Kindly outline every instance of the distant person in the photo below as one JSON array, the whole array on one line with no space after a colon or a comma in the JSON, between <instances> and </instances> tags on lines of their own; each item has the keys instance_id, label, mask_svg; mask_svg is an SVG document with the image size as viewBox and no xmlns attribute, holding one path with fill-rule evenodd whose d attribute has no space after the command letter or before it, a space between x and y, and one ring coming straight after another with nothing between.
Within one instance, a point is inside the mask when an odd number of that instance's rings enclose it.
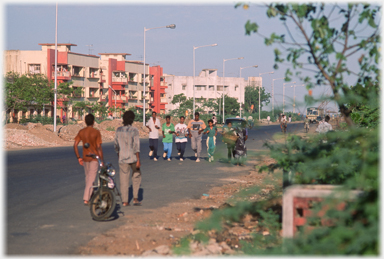
<instances>
[{"instance_id":1,"label":"distant person","mask_svg":"<svg viewBox=\"0 0 384 259\"><path fill-rule=\"evenodd\" d=\"M267 119L268 125L270 122L270 116L268 114Z\"/></svg>"},{"instance_id":2,"label":"distant person","mask_svg":"<svg viewBox=\"0 0 384 259\"><path fill-rule=\"evenodd\" d=\"M62 117L62 123L65 124L66 120L66 118L65 113Z\"/></svg>"},{"instance_id":3,"label":"distant person","mask_svg":"<svg viewBox=\"0 0 384 259\"><path fill-rule=\"evenodd\" d=\"M180 117L180 121L175 127L175 135L176 133L175 141L178 152L179 158L180 156L180 161L183 161L184 157L184 154L187 142L188 142L187 135L188 137L188 128L186 124L184 123L185 119L184 115Z\"/></svg>"},{"instance_id":4,"label":"distant person","mask_svg":"<svg viewBox=\"0 0 384 259\"><path fill-rule=\"evenodd\" d=\"M213 123L213 124L215 127L217 123L217 119L214 113L212 117Z\"/></svg>"},{"instance_id":5,"label":"distant person","mask_svg":"<svg viewBox=\"0 0 384 259\"><path fill-rule=\"evenodd\" d=\"M304 128L309 130L309 126L310 120L309 121L308 117L307 115L304 121Z\"/></svg>"},{"instance_id":6,"label":"distant person","mask_svg":"<svg viewBox=\"0 0 384 259\"><path fill-rule=\"evenodd\" d=\"M139 131L136 127L132 126L135 116L134 112L129 110L123 113L123 126L117 128L115 135L114 143L114 147L118 157L119 163L120 186L121 196L123 206L129 206L129 181L130 175L132 178L133 200L133 205L141 205L141 203L138 199L138 195L141 182L142 178L140 169L141 165L140 160L140 144Z\"/></svg>"},{"instance_id":7,"label":"distant person","mask_svg":"<svg viewBox=\"0 0 384 259\"><path fill-rule=\"evenodd\" d=\"M206 128L205 122L199 119L199 112L195 112L194 116L195 116L194 120L190 120L188 124L189 136L191 139L191 146L194 152L195 152L196 162L200 162L201 147L202 135L201 136L202 131Z\"/></svg>"},{"instance_id":8,"label":"distant person","mask_svg":"<svg viewBox=\"0 0 384 259\"><path fill-rule=\"evenodd\" d=\"M235 145L235 141L231 142L227 142L225 143L227 146L227 152L228 162L231 162L234 150ZM230 122L228 122L227 127L226 125L223 129L225 134L226 134L228 138L230 134L236 136L236 134L232 126L232 123Z\"/></svg>"},{"instance_id":9,"label":"distant person","mask_svg":"<svg viewBox=\"0 0 384 259\"><path fill-rule=\"evenodd\" d=\"M97 159L88 156L86 156L90 154L94 154L100 157L101 161L103 161L103 153L101 145L102 141L100 131L94 128L94 115L90 114L85 116L86 127L80 130L75 138L74 145L74 151L80 165L84 167L85 177L85 187L83 197L83 201L85 205L88 205L93 191L92 187L96 177L98 168L98 163ZM83 146L83 158L80 157L78 149L78 145L82 140ZM85 148L84 145L85 143L89 143L89 148Z\"/></svg>"},{"instance_id":10,"label":"distant person","mask_svg":"<svg viewBox=\"0 0 384 259\"><path fill-rule=\"evenodd\" d=\"M170 122L170 116L166 116L166 123L163 124L162 127L163 141L162 139L164 149L163 158L167 158L168 161L171 161L171 157L173 141L173 133L175 133L175 129L174 125Z\"/></svg>"},{"instance_id":11,"label":"distant person","mask_svg":"<svg viewBox=\"0 0 384 259\"><path fill-rule=\"evenodd\" d=\"M203 132L203 134L207 134L207 141L206 139L208 158L209 158L209 162L213 162L214 160L214 155L216 144L217 129L216 126L213 125L213 120L208 120L208 125Z\"/></svg>"},{"instance_id":12,"label":"distant person","mask_svg":"<svg viewBox=\"0 0 384 259\"><path fill-rule=\"evenodd\" d=\"M283 132L284 132L283 126L284 127L285 127L286 130L287 126L287 122L286 115L283 114L281 117L281 121L280 119L281 123L280 121L280 126Z\"/></svg>"},{"instance_id":13,"label":"distant person","mask_svg":"<svg viewBox=\"0 0 384 259\"><path fill-rule=\"evenodd\" d=\"M153 160L156 161L157 161L157 153L158 147L159 131L161 124L160 126L160 121L157 117L157 114L154 110L152 113L152 117L150 118L146 124L146 126L149 130L149 149L150 147L149 157L152 157L153 155Z\"/></svg>"},{"instance_id":14,"label":"distant person","mask_svg":"<svg viewBox=\"0 0 384 259\"><path fill-rule=\"evenodd\" d=\"M254 124L254 118L252 116L248 116L248 120L247 118L248 123L250 126L250 128L252 128Z\"/></svg>"},{"instance_id":15,"label":"distant person","mask_svg":"<svg viewBox=\"0 0 384 259\"><path fill-rule=\"evenodd\" d=\"M108 117L109 120L113 120L112 114L110 113Z\"/></svg>"},{"instance_id":16,"label":"distant person","mask_svg":"<svg viewBox=\"0 0 384 259\"><path fill-rule=\"evenodd\" d=\"M331 124L329 124L330 117L328 116L330 115L326 115L325 117L325 121L324 122L319 124L316 130L316 132L321 133L325 133L329 131L332 131L333 129Z\"/></svg>"},{"instance_id":17,"label":"distant person","mask_svg":"<svg viewBox=\"0 0 384 259\"><path fill-rule=\"evenodd\" d=\"M289 124L291 121L291 113L289 116Z\"/></svg>"}]
</instances>

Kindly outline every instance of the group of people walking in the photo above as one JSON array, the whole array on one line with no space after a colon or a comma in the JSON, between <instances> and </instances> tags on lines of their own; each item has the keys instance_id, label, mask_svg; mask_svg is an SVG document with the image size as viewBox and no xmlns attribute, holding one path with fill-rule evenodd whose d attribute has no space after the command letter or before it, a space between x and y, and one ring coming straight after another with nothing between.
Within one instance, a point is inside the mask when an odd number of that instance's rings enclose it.
<instances>
[{"instance_id":1,"label":"group of people walking","mask_svg":"<svg viewBox=\"0 0 384 259\"><path fill-rule=\"evenodd\" d=\"M158 147L159 131L160 127L163 137L162 141L163 143L163 158L171 161L172 148L173 144L173 134L175 134L175 142L180 162L184 160L184 154L189 137L191 140L191 147L195 154L196 162L200 162L200 159L202 147L202 135L207 133L207 147L209 162L213 161L213 156L216 144L217 128L213 124L213 120L208 120L208 128L204 121L199 118L199 114L197 111L193 120L189 121L188 125L185 124L185 117L181 115L179 123L174 126L171 122L170 116L166 116L166 122L161 126L156 112L152 112L152 116L146 124L146 126L149 130L149 146L150 150L149 155L156 162L158 158Z\"/></svg>"}]
</instances>

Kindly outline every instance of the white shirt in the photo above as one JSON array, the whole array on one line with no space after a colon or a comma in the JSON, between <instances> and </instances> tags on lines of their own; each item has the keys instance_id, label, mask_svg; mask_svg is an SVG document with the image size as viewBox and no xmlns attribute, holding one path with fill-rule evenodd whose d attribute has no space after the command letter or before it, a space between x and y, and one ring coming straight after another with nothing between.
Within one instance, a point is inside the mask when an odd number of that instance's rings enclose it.
<instances>
[{"instance_id":1,"label":"white shirt","mask_svg":"<svg viewBox=\"0 0 384 259\"><path fill-rule=\"evenodd\" d=\"M270 116L267 116L267 120L269 121L270 120Z\"/></svg>"},{"instance_id":2,"label":"white shirt","mask_svg":"<svg viewBox=\"0 0 384 259\"><path fill-rule=\"evenodd\" d=\"M178 123L175 127L175 132L179 134L179 136L176 136L175 139L175 143L179 143L188 142L187 137L184 136L188 133L188 129L187 125L183 123L184 124Z\"/></svg>"},{"instance_id":3,"label":"white shirt","mask_svg":"<svg viewBox=\"0 0 384 259\"><path fill-rule=\"evenodd\" d=\"M161 128L160 121L157 117L156 120L155 124L154 122L152 116L146 124L151 130L151 132L149 132L149 139L158 139L159 137L159 131L156 127L155 129L155 125Z\"/></svg>"}]
</instances>

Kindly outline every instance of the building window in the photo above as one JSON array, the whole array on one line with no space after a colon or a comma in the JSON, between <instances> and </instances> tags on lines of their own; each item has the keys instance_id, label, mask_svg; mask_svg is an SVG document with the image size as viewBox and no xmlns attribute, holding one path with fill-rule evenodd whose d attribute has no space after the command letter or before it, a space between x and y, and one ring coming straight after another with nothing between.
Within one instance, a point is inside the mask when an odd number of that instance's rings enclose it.
<instances>
[{"instance_id":1,"label":"building window","mask_svg":"<svg viewBox=\"0 0 384 259\"><path fill-rule=\"evenodd\" d=\"M29 73L34 74L40 74L41 72L40 68L40 64L29 64Z\"/></svg>"},{"instance_id":2,"label":"building window","mask_svg":"<svg viewBox=\"0 0 384 259\"><path fill-rule=\"evenodd\" d=\"M195 86L197 91L206 90L206 86L204 85L197 85Z\"/></svg>"},{"instance_id":3,"label":"building window","mask_svg":"<svg viewBox=\"0 0 384 259\"><path fill-rule=\"evenodd\" d=\"M182 90L186 90L186 84L183 84L182 86Z\"/></svg>"},{"instance_id":4,"label":"building window","mask_svg":"<svg viewBox=\"0 0 384 259\"><path fill-rule=\"evenodd\" d=\"M235 85L234 90L235 91L237 91L238 87L238 85Z\"/></svg>"},{"instance_id":5,"label":"building window","mask_svg":"<svg viewBox=\"0 0 384 259\"><path fill-rule=\"evenodd\" d=\"M221 85L217 85L217 91L223 91L223 86Z\"/></svg>"},{"instance_id":6,"label":"building window","mask_svg":"<svg viewBox=\"0 0 384 259\"><path fill-rule=\"evenodd\" d=\"M214 85L209 85L209 91L214 91Z\"/></svg>"}]
</instances>

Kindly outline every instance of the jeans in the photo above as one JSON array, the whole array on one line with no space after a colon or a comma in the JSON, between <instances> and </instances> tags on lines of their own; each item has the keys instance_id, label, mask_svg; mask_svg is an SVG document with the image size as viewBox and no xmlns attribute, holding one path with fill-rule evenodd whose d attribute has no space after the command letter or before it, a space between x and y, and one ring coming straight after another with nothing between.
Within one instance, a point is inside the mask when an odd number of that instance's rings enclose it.
<instances>
[{"instance_id":1,"label":"jeans","mask_svg":"<svg viewBox=\"0 0 384 259\"><path fill-rule=\"evenodd\" d=\"M149 144L150 150L153 150L153 157L156 158L157 158L158 141L158 140L159 139L149 139Z\"/></svg>"},{"instance_id":2,"label":"jeans","mask_svg":"<svg viewBox=\"0 0 384 259\"><path fill-rule=\"evenodd\" d=\"M191 141L191 148L195 151L193 152L197 153L197 158L200 158L200 155L202 147L202 136L201 134L199 135L196 134L195 136L193 135L192 134Z\"/></svg>"},{"instance_id":3,"label":"jeans","mask_svg":"<svg viewBox=\"0 0 384 259\"><path fill-rule=\"evenodd\" d=\"M167 158L170 158L171 157L172 149L172 144L173 144L172 142L168 143L167 142L163 142L164 148L164 152L168 153L167 154Z\"/></svg>"},{"instance_id":4,"label":"jeans","mask_svg":"<svg viewBox=\"0 0 384 259\"><path fill-rule=\"evenodd\" d=\"M180 158L184 158L184 154L187 142L177 142L176 145L177 149L180 154Z\"/></svg>"}]
</instances>

